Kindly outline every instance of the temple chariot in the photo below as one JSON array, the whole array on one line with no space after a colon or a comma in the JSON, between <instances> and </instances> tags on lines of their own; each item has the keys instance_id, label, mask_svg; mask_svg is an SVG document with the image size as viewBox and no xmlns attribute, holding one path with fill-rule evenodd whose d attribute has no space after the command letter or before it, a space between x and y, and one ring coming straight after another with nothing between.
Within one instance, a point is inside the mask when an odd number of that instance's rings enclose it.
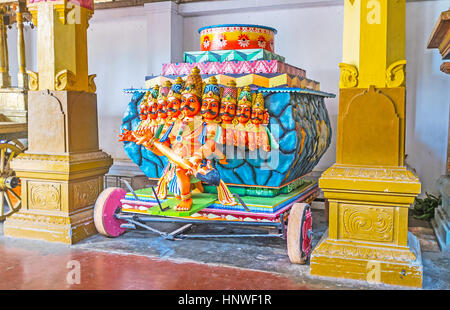
<instances>
[{"instance_id":1,"label":"temple chariot","mask_svg":"<svg viewBox=\"0 0 450 310\"><path fill-rule=\"evenodd\" d=\"M123 117L119 140L123 142L126 153L150 179L157 181L157 186L127 192L120 188L108 188L98 198L95 210L95 221L97 229L106 236L117 237L129 229L142 228L172 240L189 238L268 237L281 237L287 240L289 257L293 263L304 263L311 251L312 221L309 204L318 194L317 182L308 176L330 145L332 133L324 98L335 96L320 90L320 83L306 77L306 71L286 63L285 58L274 53L274 41L277 31L271 27L241 24L227 24L199 28L201 51L184 52L184 62L163 64L161 76L146 76L144 87L137 89L125 89L131 96ZM187 233L192 225L219 224L266 228L269 233L233 235L202 234L198 235ZM163 232L149 226L155 222L181 223L182 227L172 232Z\"/></svg>"}]
</instances>

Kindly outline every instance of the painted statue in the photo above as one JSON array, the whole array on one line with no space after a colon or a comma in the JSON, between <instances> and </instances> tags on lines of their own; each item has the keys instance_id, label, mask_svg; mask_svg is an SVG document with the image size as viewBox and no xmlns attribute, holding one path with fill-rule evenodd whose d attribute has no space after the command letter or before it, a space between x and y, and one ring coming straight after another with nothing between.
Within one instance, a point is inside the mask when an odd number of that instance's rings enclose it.
<instances>
[{"instance_id":1,"label":"painted statue","mask_svg":"<svg viewBox=\"0 0 450 310\"><path fill-rule=\"evenodd\" d=\"M252 106L251 119L251 124L247 124L247 128L248 146L250 151L253 151L260 147L265 151L268 152L271 150L271 141L276 141L271 136L270 131L266 128L269 121L268 111L264 107L264 101L262 93L259 93L254 101Z\"/></svg>"},{"instance_id":2,"label":"painted statue","mask_svg":"<svg viewBox=\"0 0 450 310\"><path fill-rule=\"evenodd\" d=\"M153 143L149 142L143 144L159 156L166 155L169 159L171 165L176 165L172 168L168 168L168 171L175 169L174 177L176 180L179 191L179 197L181 201L174 209L180 211L190 210L193 203L192 196L192 184L199 192L203 191L201 181L196 177L199 171L204 171L213 170L208 162L204 162L206 158L214 152L214 145L206 138L203 119L201 114L203 90L203 82L199 74L198 68L194 68L185 81L185 86L181 96L181 115L171 126L160 140L156 141L152 137ZM219 108L217 105L216 110L217 117L219 112Z\"/></svg>"},{"instance_id":3,"label":"painted statue","mask_svg":"<svg viewBox=\"0 0 450 310\"><path fill-rule=\"evenodd\" d=\"M184 82L180 76L172 84L168 81L160 86L156 86L145 94L140 105L140 122L135 131L124 129L119 141L131 141L146 148L159 156L165 156L170 159L157 183L156 195L161 199L166 199L170 190L180 202L175 208L176 211L186 211L191 209L193 203L192 192L203 192L202 181L217 186L218 201L223 205L232 206L237 204L233 196L215 168L214 161L226 166L228 163L225 155L222 151L223 147L238 147L247 148L251 151L260 148L267 152L273 147L278 147L267 126L269 117L264 105L263 93L256 94L248 86L238 89L235 82L230 80L224 88L218 85L217 79L213 76L205 83L200 76L198 67L194 67Z\"/></svg>"},{"instance_id":4,"label":"painted statue","mask_svg":"<svg viewBox=\"0 0 450 310\"><path fill-rule=\"evenodd\" d=\"M150 95L148 98L148 108L149 117L147 118L147 122L141 132L137 131L140 136L144 136L149 133L146 132L148 131L153 135L155 134L160 124L159 125L158 114L158 104L157 99L159 95L159 87L158 85L154 87L152 91L150 91Z\"/></svg>"},{"instance_id":5,"label":"painted statue","mask_svg":"<svg viewBox=\"0 0 450 310\"><path fill-rule=\"evenodd\" d=\"M227 86L223 88L220 111L221 122L222 121L220 130L219 143L223 145L234 145L235 131L235 127L233 122L236 116L237 106L237 90L235 81L232 80L227 83Z\"/></svg>"},{"instance_id":6,"label":"painted statue","mask_svg":"<svg viewBox=\"0 0 450 310\"><path fill-rule=\"evenodd\" d=\"M135 142L138 144L142 144L142 142L146 140L149 135L153 136L159 126L158 121L158 105L157 100L159 93L159 86L157 85L151 90L146 92L142 101L139 106L140 112L139 116L140 122L136 130L132 131L124 129L122 133L119 136L119 141Z\"/></svg>"},{"instance_id":7,"label":"painted statue","mask_svg":"<svg viewBox=\"0 0 450 310\"><path fill-rule=\"evenodd\" d=\"M149 90L145 94L143 99L139 105L138 109L139 111L139 116L140 122L138 127L135 132L130 130L124 129L123 131L119 136L119 141L121 142L125 141L134 142L136 141L136 133L141 130L147 120L148 114L148 98L150 94Z\"/></svg>"},{"instance_id":8,"label":"painted statue","mask_svg":"<svg viewBox=\"0 0 450 310\"><path fill-rule=\"evenodd\" d=\"M202 105L201 112L203 120L202 131L200 139L202 146L196 155L205 159L203 164L211 168L211 158L214 154L217 160L222 164L226 164L226 160L225 156L217 147L218 140L217 136L220 132L220 127L221 117L219 116L220 108L220 97L222 91L218 86L216 78L213 75L209 80L204 89L204 93L202 99ZM218 201L224 205L235 205L237 204L224 182L221 179L218 187L217 185Z\"/></svg>"},{"instance_id":9,"label":"painted statue","mask_svg":"<svg viewBox=\"0 0 450 310\"><path fill-rule=\"evenodd\" d=\"M254 97L249 86L245 86L240 92L239 97L237 108L236 117L235 136L234 141L234 145L240 147L245 147L248 143L248 139L246 127L250 121L252 104Z\"/></svg>"}]
</instances>

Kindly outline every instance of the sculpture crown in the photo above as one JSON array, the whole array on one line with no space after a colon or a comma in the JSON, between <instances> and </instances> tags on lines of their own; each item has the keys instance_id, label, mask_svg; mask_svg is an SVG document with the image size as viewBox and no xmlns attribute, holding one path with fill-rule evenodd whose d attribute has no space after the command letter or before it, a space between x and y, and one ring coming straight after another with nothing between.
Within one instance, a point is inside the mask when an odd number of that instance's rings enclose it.
<instances>
[{"instance_id":1,"label":"sculpture crown","mask_svg":"<svg viewBox=\"0 0 450 310\"><path fill-rule=\"evenodd\" d=\"M264 110L264 98L262 93L258 93L252 107L252 109L259 108L259 109Z\"/></svg>"},{"instance_id":2,"label":"sculpture crown","mask_svg":"<svg viewBox=\"0 0 450 310\"><path fill-rule=\"evenodd\" d=\"M218 100L220 99L220 91L219 87L217 83L217 78L216 80L215 76L213 76L209 78L208 84L206 84L203 96L203 98L212 98Z\"/></svg>"},{"instance_id":3,"label":"sculpture crown","mask_svg":"<svg viewBox=\"0 0 450 310\"><path fill-rule=\"evenodd\" d=\"M234 80L230 80L227 84L227 85L228 86L224 87L222 97L222 102L232 102L236 103L237 97L237 92L236 83Z\"/></svg>"},{"instance_id":4,"label":"sculpture crown","mask_svg":"<svg viewBox=\"0 0 450 310\"><path fill-rule=\"evenodd\" d=\"M183 90L183 94L187 93L196 95L199 98L203 97L202 96L202 89L203 83L202 79L200 75L200 71L198 67L194 67L191 71L191 72L186 79L185 83L186 87L184 91Z\"/></svg>"},{"instance_id":5,"label":"sculpture crown","mask_svg":"<svg viewBox=\"0 0 450 310\"><path fill-rule=\"evenodd\" d=\"M149 93L151 96L151 98L150 97L149 95L149 100L151 99L155 99L158 98L159 92L159 85L155 85L149 92Z\"/></svg>"},{"instance_id":6,"label":"sculpture crown","mask_svg":"<svg viewBox=\"0 0 450 310\"><path fill-rule=\"evenodd\" d=\"M170 90L168 94L168 97L174 97L179 98L181 97L181 93L183 88L183 84L184 82L182 78L178 76L172 85Z\"/></svg>"},{"instance_id":7,"label":"sculpture crown","mask_svg":"<svg viewBox=\"0 0 450 310\"><path fill-rule=\"evenodd\" d=\"M245 86L240 93L239 98L238 104L240 105L244 105L250 107L252 106L252 95L251 90L249 86Z\"/></svg>"},{"instance_id":8,"label":"sculpture crown","mask_svg":"<svg viewBox=\"0 0 450 310\"><path fill-rule=\"evenodd\" d=\"M158 96L158 99L162 99L167 97L171 88L172 84L168 79L167 82L166 80L161 88L160 88Z\"/></svg>"}]
</instances>

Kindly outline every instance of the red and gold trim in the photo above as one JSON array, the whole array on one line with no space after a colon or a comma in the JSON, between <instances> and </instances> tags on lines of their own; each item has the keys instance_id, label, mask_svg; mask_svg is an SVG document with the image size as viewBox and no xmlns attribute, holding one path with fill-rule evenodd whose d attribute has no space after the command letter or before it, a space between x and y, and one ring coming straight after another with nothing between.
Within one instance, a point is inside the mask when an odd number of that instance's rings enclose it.
<instances>
[{"instance_id":1,"label":"red and gold trim","mask_svg":"<svg viewBox=\"0 0 450 310\"><path fill-rule=\"evenodd\" d=\"M201 50L204 51L224 50L245 49L264 49L270 52L274 52L274 37L276 33L275 29L269 27L254 25L219 25L217 26L211 26L202 28L199 30L201 37Z\"/></svg>"}]
</instances>

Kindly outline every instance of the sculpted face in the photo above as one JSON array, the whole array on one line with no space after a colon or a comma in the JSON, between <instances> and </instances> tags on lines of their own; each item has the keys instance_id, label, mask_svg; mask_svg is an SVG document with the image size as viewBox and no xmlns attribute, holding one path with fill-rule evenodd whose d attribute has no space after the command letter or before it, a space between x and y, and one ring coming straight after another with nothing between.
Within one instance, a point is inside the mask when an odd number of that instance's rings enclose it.
<instances>
[{"instance_id":1,"label":"sculpted face","mask_svg":"<svg viewBox=\"0 0 450 310\"><path fill-rule=\"evenodd\" d=\"M158 102L158 115L157 113L158 118L162 119L166 119L167 117L167 104L166 100L162 99L159 99Z\"/></svg>"},{"instance_id":2,"label":"sculpted face","mask_svg":"<svg viewBox=\"0 0 450 310\"><path fill-rule=\"evenodd\" d=\"M265 111L259 108L254 108L252 111L251 118L251 122L256 125L258 125L264 122L265 118Z\"/></svg>"},{"instance_id":3,"label":"sculpted face","mask_svg":"<svg viewBox=\"0 0 450 310\"><path fill-rule=\"evenodd\" d=\"M150 119L154 120L155 119L158 117L158 104L152 100L152 101L149 102L149 108L148 106L149 114Z\"/></svg>"},{"instance_id":4,"label":"sculpted face","mask_svg":"<svg viewBox=\"0 0 450 310\"><path fill-rule=\"evenodd\" d=\"M223 101L220 110L220 116L224 123L231 123L236 115L236 103L228 101Z\"/></svg>"},{"instance_id":5,"label":"sculpted face","mask_svg":"<svg viewBox=\"0 0 450 310\"><path fill-rule=\"evenodd\" d=\"M182 95L181 107L182 111L183 112L184 112L186 116L191 117L196 115L200 112L201 106L197 97L198 96L188 93Z\"/></svg>"},{"instance_id":6,"label":"sculpted face","mask_svg":"<svg viewBox=\"0 0 450 310\"><path fill-rule=\"evenodd\" d=\"M216 118L219 114L219 102L217 99L211 98L204 98L201 110L201 113L204 119L212 120Z\"/></svg>"},{"instance_id":7,"label":"sculpted face","mask_svg":"<svg viewBox=\"0 0 450 310\"><path fill-rule=\"evenodd\" d=\"M177 117L181 113L180 108L181 103L179 99L175 97L168 97L167 102L167 115L168 117L173 119Z\"/></svg>"},{"instance_id":8,"label":"sculpted face","mask_svg":"<svg viewBox=\"0 0 450 310\"><path fill-rule=\"evenodd\" d=\"M250 118L251 116L251 107L250 107L246 105L239 105L238 108L237 113L236 115L239 122L239 123L244 124L246 124Z\"/></svg>"},{"instance_id":9,"label":"sculpted face","mask_svg":"<svg viewBox=\"0 0 450 310\"><path fill-rule=\"evenodd\" d=\"M139 112L140 110L139 117L142 121L143 120L147 118L148 111L147 108L147 104L144 102L142 102L139 106Z\"/></svg>"}]
</instances>

